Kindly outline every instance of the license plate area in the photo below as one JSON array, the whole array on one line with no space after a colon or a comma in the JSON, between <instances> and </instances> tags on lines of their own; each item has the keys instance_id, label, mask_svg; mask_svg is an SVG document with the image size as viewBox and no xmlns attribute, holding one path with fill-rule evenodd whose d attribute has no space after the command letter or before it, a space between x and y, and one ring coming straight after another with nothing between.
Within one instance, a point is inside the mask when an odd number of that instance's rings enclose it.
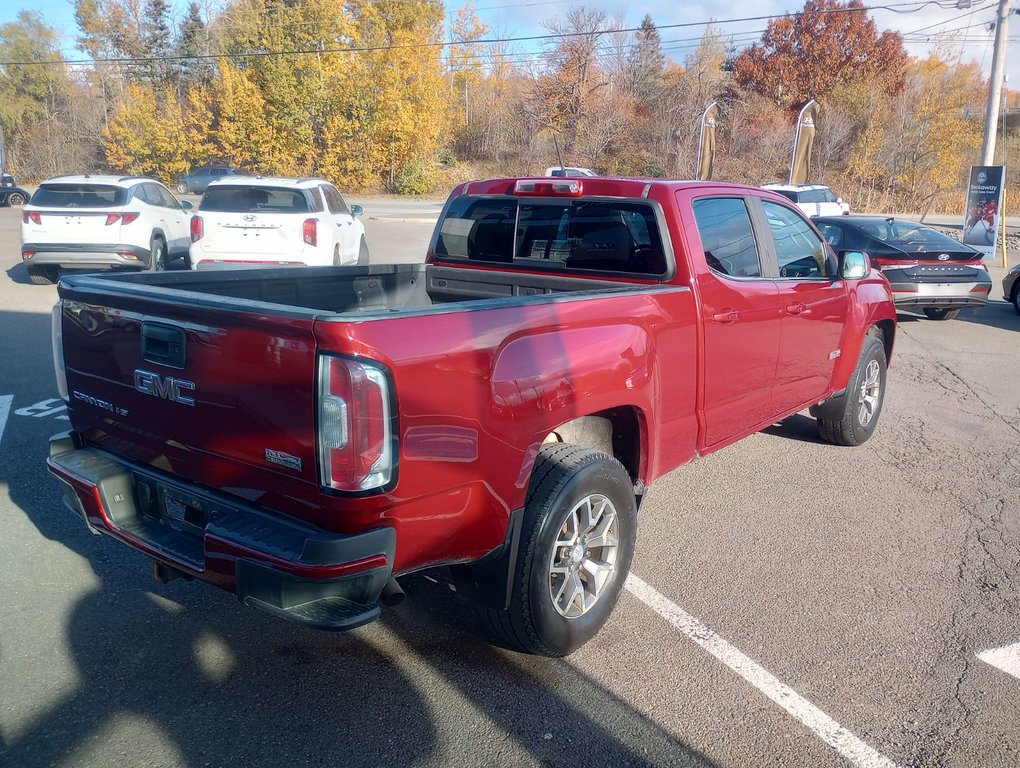
<instances>
[{"instance_id":1,"label":"license plate area","mask_svg":"<svg viewBox=\"0 0 1020 768\"><path fill-rule=\"evenodd\" d=\"M179 490L163 486L160 490L161 494L160 516L163 523L176 530L201 536L204 532L210 518L210 510L207 502L199 497Z\"/></svg>"}]
</instances>

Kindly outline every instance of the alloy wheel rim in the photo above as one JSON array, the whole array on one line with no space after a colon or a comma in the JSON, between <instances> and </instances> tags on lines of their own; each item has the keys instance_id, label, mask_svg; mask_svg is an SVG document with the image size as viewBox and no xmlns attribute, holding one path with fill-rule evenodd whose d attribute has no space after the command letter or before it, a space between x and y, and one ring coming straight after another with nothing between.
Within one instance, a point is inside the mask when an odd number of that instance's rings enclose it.
<instances>
[{"instance_id":1,"label":"alloy wheel rim","mask_svg":"<svg viewBox=\"0 0 1020 768\"><path fill-rule=\"evenodd\" d=\"M878 407L881 385L879 361L872 359L868 364L865 370L864 380L861 385L859 396L858 419L860 426L867 427L873 419Z\"/></svg>"},{"instance_id":2,"label":"alloy wheel rim","mask_svg":"<svg viewBox=\"0 0 1020 768\"><path fill-rule=\"evenodd\" d=\"M590 494L582 499L566 514L558 530L548 564L548 579L549 595L556 612L568 619L578 618L593 609L612 580L619 552L619 516L611 500L602 494Z\"/></svg>"}]
</instances>

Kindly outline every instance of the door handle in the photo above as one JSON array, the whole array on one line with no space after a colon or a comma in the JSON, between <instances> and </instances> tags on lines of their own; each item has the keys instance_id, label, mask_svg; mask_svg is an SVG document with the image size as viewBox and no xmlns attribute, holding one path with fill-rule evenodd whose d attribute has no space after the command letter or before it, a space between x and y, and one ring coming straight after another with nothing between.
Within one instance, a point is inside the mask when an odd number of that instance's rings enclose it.
<instances>
[{"instance_id":1,"label":"door handle","mask_svg":"<svg viewBox=\"0 0 1020 768\"><path fill-rule=\"evenodd\" d=\"M712 316L713 321L725 324L731 323L738 319L739 315L739 312L735 310L729 310L717 313Z\"/></svg>"},{"instance_id":2,"label":"door handle","mask_svg":"<svg viewBox=\"0 0 1020 768\"><path fill-rule=\"evenodd\" d=\"M786 306L785 311L789 314L793 316L798 316L805 312L807 308L804 304L798 303L794 303Z\"/></svg>"}]
</instances>

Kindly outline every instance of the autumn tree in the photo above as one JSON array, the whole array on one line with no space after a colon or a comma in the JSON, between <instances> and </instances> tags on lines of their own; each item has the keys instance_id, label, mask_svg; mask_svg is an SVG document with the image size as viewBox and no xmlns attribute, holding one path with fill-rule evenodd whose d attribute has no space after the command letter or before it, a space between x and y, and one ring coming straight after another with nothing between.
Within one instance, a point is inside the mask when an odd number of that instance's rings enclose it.
<instances>
[{"instance_id":1,"label":"autumn tree","mask_svg":"<svg viewBox=\"0 0 1020 768\"><path fill-rule=\"evenodd\" d=\"M472 91L477 88L485 75L485 65L484 46L478 42L488 31L488 26L478 18L474 3L469 0L464 6L458 9L450 24L449 39L452 44L447 59L450 73L455 113L453 120L455 124L465 127L472 121Z\"/></svg>"},{"instance_id":2,"label":"autumn tree","mask_svg":"<svg viewBox=\"0 0 1020 768\"><path fill-rule=\"evenodd\" d=\"M838 87L860 82L889 94L898 93L903 90L907 59L901 35L890 30L880 34L861 0L807 0L802 12L769 21L760 43L744 50L732 63L738 85L770 98L778 107L791 108L812 98L821 99Z\"/></svg>"},{"instance_id":3,"label":"autumn tree","mask_svg":"<svg viewBox=\"0 0 1020 768\"><path fill-rule=\"evenodd\" d=\"M186 88L211 81L215 68L207 57L212 53L210 32L201 12L199 4L193 0L189 5L185 17L180 25L173 51L177 60L174 65L177 70L177 80L181 87Z\"/></svg>"},{"instance_id":4,"label":"autumn tree","mask_svg":"<svg viewBox=\"0 0 1020 768\"><path fill-rule=\"evenodd\" d=\"M630 93L643 105L653 105L661 92L665 59L662 50L661 37L650 15L645 14L639 29L634 35L634 42L627 57L624 73L625 84Z\"/></svg>"}]
</instances>

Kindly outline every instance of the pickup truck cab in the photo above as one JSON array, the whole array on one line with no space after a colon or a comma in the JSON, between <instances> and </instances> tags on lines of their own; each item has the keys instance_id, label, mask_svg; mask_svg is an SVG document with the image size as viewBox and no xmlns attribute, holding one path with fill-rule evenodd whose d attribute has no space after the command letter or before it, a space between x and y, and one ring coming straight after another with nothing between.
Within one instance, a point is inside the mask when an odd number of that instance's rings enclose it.
<instances>
[{"instance_id":1,"label":"pickup truck cab","mask_svg":"<svg viewBox=\"0 0 1020 768\"><path fill-rule=\"evenodd\" d=\"M448 565L459 592L477 600L500 642L526 652L563 656L591 638L609 617L630 567L641 498L656 477L809 407L826 441L855 446L869 439L880 417L896 318L888 283L859 252L836 255L792 203L763 189L715 183L600 178L479 180L456 187L439 218L424 264L65 277L53 321L56 371L73 429L51 440L49 466L65 488L67 502L92 530L110 535L155 559L158 577L196 577L234 593L246 604L310 626L342 630L370 621L401 594L395 576Z\"/></svg>"}]
</instances>

